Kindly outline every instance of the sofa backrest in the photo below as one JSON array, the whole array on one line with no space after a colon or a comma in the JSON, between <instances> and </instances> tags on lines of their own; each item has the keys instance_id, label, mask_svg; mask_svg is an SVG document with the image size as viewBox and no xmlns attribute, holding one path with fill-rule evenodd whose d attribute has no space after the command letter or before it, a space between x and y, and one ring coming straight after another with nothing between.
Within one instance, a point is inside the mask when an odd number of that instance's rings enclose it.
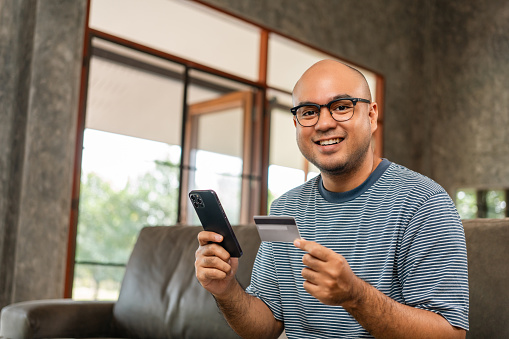
<instances>
[{"instance_id":1,"label":"sofa backrest","mask_svg":"<svg viewBox=\"0 0 509 339\"><path fill-rule=\"evenodd\" d=\"M198 244L196 238L202 227L184 226L165 226L161 227L147 227L142 230L128 263L119 298L114 309L115 322L122 335L133 338L239 338L229 327L219 312L212 296L200 286L195 276L194 265L194 257ZM476 219L463 221L467 245L469 273L470 308L470 330L467 334L467 338L509 338L509 218L504 219ZM233 226L244 253L240 261L237 277L243 287L247 287L250 281L251 271L260 242L255 226Z\"/></svg>"},{"instance_id":2,"label":"sofa backrest","mask_svg":"<svg viewBox=\"0 0 509 339\"><path fill-rule=\"evenodd\" d=\"M466 338L509 338L509 218L504 219L484 219L464 220L463 224L466 238L469 274L470 310L469 314L470 328Z\"/></svg>"},{"instance_id":3,"label":"sofa backrest","mask_svg":"<svg viewBox=\"0 0 509 339\"><path fill-rule=\"evenodd\" d=\"M141 231L128 263L117 303L114 308L114 321L118 332L125 337L140 338L239 338L230 328L218 310L213 297L200 285L195 276L195 252L198 247L197 235L203 228L192 226L159 226L157 227L145 227ZM260 242L256 227L250 224L249 226L234 226L235 233L244 253L240 260L237 278L244 289L249 284L254 261Z\"/></svg>"}]
</instances>

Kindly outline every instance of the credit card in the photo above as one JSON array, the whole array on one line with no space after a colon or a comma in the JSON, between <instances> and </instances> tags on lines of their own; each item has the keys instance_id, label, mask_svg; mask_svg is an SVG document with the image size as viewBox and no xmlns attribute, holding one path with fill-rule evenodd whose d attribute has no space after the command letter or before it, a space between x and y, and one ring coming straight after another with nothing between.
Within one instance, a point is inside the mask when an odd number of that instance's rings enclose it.
<instances>
[{"instance_id":1,"label":"credit card","mask_svg":"<svg viewBox=\"0 0 509 339\"><path fill-rule=\"evenodd\" d=\"M292 242L296 239L301 238L294 218L287 216L254 216L254 220L257 227L258 231L261 241L269 241Z\"/></svg>"}]
</instances>

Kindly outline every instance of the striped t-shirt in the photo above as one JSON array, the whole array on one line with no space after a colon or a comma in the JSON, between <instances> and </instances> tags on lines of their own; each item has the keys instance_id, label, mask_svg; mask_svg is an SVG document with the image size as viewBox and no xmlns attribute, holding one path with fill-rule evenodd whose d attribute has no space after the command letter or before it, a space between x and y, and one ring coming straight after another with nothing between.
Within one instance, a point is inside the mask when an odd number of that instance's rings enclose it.
<instances>
[{"instance_id":1,"label":"striped t-shirt","mask_svg":"<svg viewBox=\"0 0 509 339\"><path fill-rule=\"evenodd\" d=\"M463 227L453 203L444 189L432 180L401 166L384 159L365 182L353 190L341 193L326 192L319 176L286 193L271 205L271 215L283 215L295 217L301 235L304 239L316 242L331 249L345 257L355 274L397 302L440 314L454 326L468 329L468 310L469 302L466 249ZM259 298L267 304L276 319L283 321L288 338L371 338L370 334L342 307L323 304L304 290L301 272L304 267L302 260L303 252L290 243L276 242L262 242L253 269L251 284L247 289L248 293Z\"/></svg>"}]
</instances>

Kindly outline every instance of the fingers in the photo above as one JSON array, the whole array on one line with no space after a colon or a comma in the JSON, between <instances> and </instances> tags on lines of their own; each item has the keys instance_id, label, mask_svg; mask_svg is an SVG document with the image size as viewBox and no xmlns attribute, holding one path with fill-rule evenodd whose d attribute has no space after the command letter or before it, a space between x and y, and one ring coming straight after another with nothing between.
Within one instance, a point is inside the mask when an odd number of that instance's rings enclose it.
<instances>
[{"instance_id":1,"label":"fingers","mask_svg":"<svg viewBox=\"0 0 509 339\"><path fill-rule=\"evenodd\" d=\"M303 254L302 261L305 266L301 271L301 275L305 280L302 285L306 291L324 304L333 305L340 305L351 297L350 291L354 275L344 257L337 253L315 242L298 239L293 244L298 248L309 253Z\"/></svg>"},{"instance_id":2,"label":"fingers","mask_svg":"<svg viewBox=\"0 0 509 339\"><path fill-rule=\"evenodd\" d=\"M230 254L221 246L215 242L222 240L222 236L213 232L202 231L198 235L198 240L200 245L195 254L195 262L196 274L199 280L218 279L224 279L232 270Z\"/></svg>"},{"instance_id":3,"label":"fingers","mask_svg":"<svg viewBox=\"0 0 509 339\"><path fill-rule=\"evenodd\" d=\"M303 283L303 288L311 295L323 303L330 305L334 305L335 301L338 296L338 290L335 283L333 279L328 276L312 270L308 268L304 268L301 273L302 277L306 280Z\"/></svg>"},{"instance_id":4,"label":"fingers","mask_svg":"<svg viewBox=\"0 0 509 339\"><path fill-rule=\"evenodd\" d=\"M198 239L200 246L204 246L210 242L214 242L218 243L222 241L223 237L219 234L213 232L203 231L198 234Z\"/></svg>"},{"instance_id":5,"label":"fingers","mask_svg":"<svg viewBox=\"0 0 509 339\"><path fill-rule=\"evenodd\" d=\"M230 273L232 271L232 267L229 262L226 262L221 259L217 257L197 257L195 263L197 279L202 280L214 280L223 279L227 277Z\"/></svg>"},{"instance_id":6,"label":"fingers","mask_svg":"<svg viewBox=\"0 0 509 339\"><path fill-rule=\"evenodd\" d=\"M304 279L312 284L316 285L319 278L319 274L315 271L311 269L307 268L303 268L301 272L301 275Z\"/></svg>"},{"instance_id":7,"label":"fingers","mask_svg":"<svg viewBox=\"0 0 509 339\"><path fill-rule=\"evenodd\" d=\"M324 268L326 268L327 262L321 260L315 257L308 253L304 255L303 254L302 261L305 266L306 266L315 270L321 270Z\"/></svg>"},{"instance_id":8,"label":"fingers","mask_svg":"<svg viewBox=\"0 0 509 339\"><path fill-rule=\"evenodd\" d=\"M335 255L333 251L315 242L306 240L301 238L294 241L294 245L304 251L309 253L313 257L321 261L328 261L331 255Z\"/></svg>"}]
</instances>

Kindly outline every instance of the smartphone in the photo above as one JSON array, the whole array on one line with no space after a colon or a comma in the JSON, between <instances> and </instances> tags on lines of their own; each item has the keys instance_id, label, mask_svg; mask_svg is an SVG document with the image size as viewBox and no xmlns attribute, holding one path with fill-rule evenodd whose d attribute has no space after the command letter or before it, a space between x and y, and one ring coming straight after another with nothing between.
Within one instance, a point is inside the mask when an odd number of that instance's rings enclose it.
<instances>
[{"instance_id":1,"label":"smartphone","mask_svg":"<svg viewBox=\"0 0 509 339\"><path fill-rule=\"evenodd\" d=\"M211 190L194 190L189 193L190 199L204 229L204 230L217 233L223 236L223 241L219 244L227 250L232 257L241 257L242 251L236 237L215 191Z\"/></svg>"}]
</instances>

